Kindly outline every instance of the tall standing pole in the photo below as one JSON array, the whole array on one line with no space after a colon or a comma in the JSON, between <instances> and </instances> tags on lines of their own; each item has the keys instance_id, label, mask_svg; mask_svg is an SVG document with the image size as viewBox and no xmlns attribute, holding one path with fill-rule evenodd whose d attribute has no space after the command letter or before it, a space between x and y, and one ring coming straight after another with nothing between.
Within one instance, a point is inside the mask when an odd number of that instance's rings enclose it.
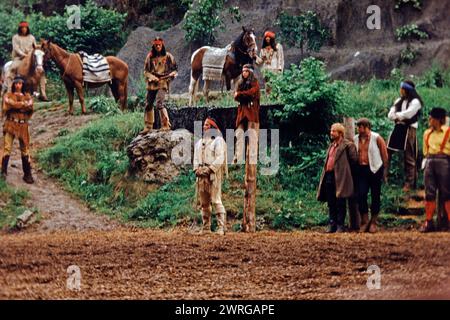
<instances>
[{"instance_id":1,"label":"tall standing pole","mask_svg":"<svg viewBox=\"0 0 450 320\"><path fill-rule=\"evenodd\" d=\"M249 125L249 136L248 143L246 143L246 147L245 180L245 192L244 199L243 220L243 224L242 228L244 232L256 232L256 201L257 179L256 177L257 173L257 164L258 142L258 134L259 128L254 128Z\"/></svg>"}]
</instances>

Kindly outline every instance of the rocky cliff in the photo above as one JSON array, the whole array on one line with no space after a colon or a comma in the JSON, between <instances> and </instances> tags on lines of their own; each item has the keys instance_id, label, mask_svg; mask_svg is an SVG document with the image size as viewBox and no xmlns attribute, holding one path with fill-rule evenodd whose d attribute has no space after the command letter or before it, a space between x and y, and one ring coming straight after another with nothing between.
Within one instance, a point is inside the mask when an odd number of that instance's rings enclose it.
<instances>
[{"instance_id":1,"label":"rocky cliff","mask_svg":"<svg viewBox=\"0 0 450 320\"><path fill-rule=\"evenodd\" d=\"M450 67L450 34L448 33L450 5L450 1L429 0L424 2L421 11L409 6L402 6L399 10L395 10L395 0L277 0L273 1L263 0L250 0L246 1L228 1L227 5L238 5L244 18L240 24L227 22L226 32L219 33L215 45L221 47L231 42L240 32L242 24L254 27L257 34L259 47L265 29L273 26L278 14L283 11L293 14L309 10L316 11L325 25L330 28L332 37L327 45L314 55L326 61L329 71L334 78L361 81L376 77L382 78L387 77L392 69L397 66L400 52L407 45L396 41L395 30L404 25L414 23L430 34L430 39L415 43L414 47L420 51L420 56L416 63L405 68L406 74L419 74L429 67L436 60L446 67ZM172 83L172 92L186 92L189 84L190 56L197 48L190 45L184 40L183 22L161 33L145 27L140 27L131 33L127 42L117 55L129 64L131 81L130 90L134 93L142 73L143 63L150 46L150 41L156 36L162 36L166 41L168 50L176 56L179 66L179 77ZM381 10L381 30L369 30L366 26L366 22L370 15L366 12L369 5L378 5ZM287 65L300 62L300 50L293 48L285 48Z\"/></svg>"}]
</instances>

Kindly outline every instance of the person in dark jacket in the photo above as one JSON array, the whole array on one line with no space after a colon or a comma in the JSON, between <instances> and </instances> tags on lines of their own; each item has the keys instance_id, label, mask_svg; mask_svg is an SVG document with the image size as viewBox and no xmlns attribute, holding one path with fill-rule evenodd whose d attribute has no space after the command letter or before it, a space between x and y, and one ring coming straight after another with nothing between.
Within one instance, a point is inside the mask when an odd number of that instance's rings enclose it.
<instances>
[{"instance_id":1,"label":"person in dark jacket","mask_svg":"<svg viewBox=\"0 0 450 320\"><path fill-rule=\"evenodd\" d=\"M331 126L330 135L332 141L328 149L327 154L321 176L317 194L317 200L327 202L329 210L329 228L327 233L344 232L344 228L346 211L346 200L354 196L354 183L352 173L352 168L357 162L358 158L355 144L351 141L344 138L345 128L341 123L336 123Z\"/></svg>"}]
</instances>

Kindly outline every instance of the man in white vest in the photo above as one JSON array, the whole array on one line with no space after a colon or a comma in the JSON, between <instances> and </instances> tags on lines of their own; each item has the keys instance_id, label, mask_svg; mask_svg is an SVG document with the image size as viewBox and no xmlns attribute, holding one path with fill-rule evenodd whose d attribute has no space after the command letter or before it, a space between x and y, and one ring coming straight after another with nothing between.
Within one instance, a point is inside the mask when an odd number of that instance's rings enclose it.
<instances>
[{"instance_id":1,"label":"man in white vest","mask_svg":"<svg viewBox=\"0 0 450 320\"><path fill-rule=\"evenodd\" d=\"M368 118L362 118L357 121L358 133L354 138L354 142L358 152L357 189L358 195L359 209L361 216L361 231L375 233L377 220L380 211L381 197L381 189L384 173L384 168L388 162L388 154L386 144L384 140L378 133L371 131L371 124ZM371 195L371 218L369 222L368 195L370 189Z\"/></svg>"}]
</instances>

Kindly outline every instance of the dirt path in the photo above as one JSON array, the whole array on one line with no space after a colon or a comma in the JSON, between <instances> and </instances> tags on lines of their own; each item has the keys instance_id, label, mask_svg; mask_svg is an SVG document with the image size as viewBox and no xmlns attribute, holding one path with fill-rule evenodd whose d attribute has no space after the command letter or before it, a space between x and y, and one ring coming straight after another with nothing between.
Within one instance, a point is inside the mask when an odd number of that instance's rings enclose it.
<instances>
[{"instance_id":1,"label":"dirt path","mask_svg":"<svg viewBox=\"0 0 450 320\"><path fill-rule=\"evenodd\" d=\"M16 140L8 172L7 183L14 187L24 189L29 192L30 198L28 204L30 207L37 208L42 217L42 222L27 231L34 231L77 230L110 230L116 225L105 216L97 215L92 212L82 203L63 190L63 188L56 182L48 178L38 170L36 163L32 163L34 168L33 173L36 181L35 184L29 185L23 182L22 178L23 174L18 142ZM31 148L33 152L39 149L49 146L60 133L66 130L70 132L74 131L90 121L96 119L99 115L71 116L67 115L66 110L66 106L46 104L39 104L32 120L30 133L32 144Z\"/></svg>"},{"instance_id":2,"label":"dirt path","mask_svg":"<svg viewBox=\"0 0 450 320\"><path fill-rule=\"evenodd\" d=\"M450 233L421 235L417 232L383 232L375 235L359 234L328 235L315 232L278 233L272 232L260 232L254 235L230 233L223 237L212 235L199 236L180 231L169 232L150 230L140 230L134 231L117 229L109 232L99 231L45 234L23 234L2 236L2 249L0 253L0 299L23 298L63 299L70 298L93 299L340 299L386 299L429 298L450 299L449 285L450 273ZM67 269L71 264L80 267L81 281L80 291L76 292L67 289ZM378 265L381 270L381 290L368 290L366 285L369 275L365 272L370 265Z\"/></svg>"}]
</instances>

